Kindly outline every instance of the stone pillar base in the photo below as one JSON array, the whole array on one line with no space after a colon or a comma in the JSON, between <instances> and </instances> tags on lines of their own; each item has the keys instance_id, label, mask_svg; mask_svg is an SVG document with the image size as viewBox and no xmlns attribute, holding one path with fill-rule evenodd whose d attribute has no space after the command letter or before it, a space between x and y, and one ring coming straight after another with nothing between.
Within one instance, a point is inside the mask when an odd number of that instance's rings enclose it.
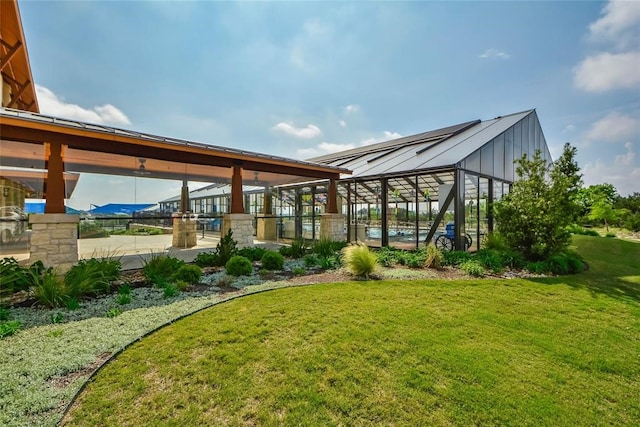
<instances>
[{"instance_id":1,"label":"stone pillar base","mask_svg":"<svg viewBox=\"0 0 640 427\"><path fill-rule=\"evenodd\" d=\"M30 243L30 264L39 260L47 267L54 267L60 273L64 273L69 270L72 266L78 262L78 231L79 215L63 214L31 214L28 221L32 224L32 231Z\"/></svg>"},{"instance_id":2,"label":"stone pillar base","mask_svg":"<svg viewBox=\"0 0 640 427\"><path fill-rule=\"evenodd\" d=\"M180 248L190 248L196 246L197 242L197 221L195 216L190 214L173 213L173 222L172 247L179 249Z\"/></svg>"},{"instance_id":3,"label":"stone pillar base","mask_svg":"<svg viewBox=\"0 0 640 427\"><path fill-rule=\"evenodd\" d=\"M352 224L350 230L350 237L349 241L362 241L366 240L366 224L362 224L358 223L360 224Z\"/></svg>"},{"instance_id":4,"label":"stone pillar base","mask_svg":"<svg viewBox=\"0 0 640 427\"><path fill-rule=\"evenodd\" d=\"M320 239L328 239L334 241L346 241L346 234L344 230L345 222L345 214L332 214L326 213L320 215Z\"/></svg>"},{"instance_id":5,"label":"stone pillar base","mask_svg":"<svg viewBox=\"0 0 640 427\"><path fill-rule=\"evenodd\" d=\"M221 236L225 236L230 228L231 229L233 238L236 241L239 248L250 246L254 246L253 227L253 216L249 214L224 214L222 223Z\"/></svg>"},{"instance_id":6,"label":"stone pillar base","mask_svg":"<svg viewBox=\"0 0 640 427\"><path fill-rule=\"evenodd\" d=\"M266 241L277 241L277 218L273 216L269 215L262 215L257 217L256 236L257 240Z\"/></svg>"}]
</instances>

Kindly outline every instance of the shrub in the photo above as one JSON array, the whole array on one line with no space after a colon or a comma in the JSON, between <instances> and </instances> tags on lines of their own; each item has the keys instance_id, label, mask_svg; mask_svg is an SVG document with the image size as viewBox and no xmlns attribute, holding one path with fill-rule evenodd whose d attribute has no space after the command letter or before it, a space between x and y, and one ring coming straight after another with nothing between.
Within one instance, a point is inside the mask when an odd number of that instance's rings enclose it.
<instances>
[{"instance_id":1,"label":"shrub","mask_svg":"<svg viewBox=\"0 0 640 427\"><path fill-rule=\"evenodd\" d=\"M59 312L55 312L51 314L50 319L52 324L58 324L63 322L64 321L64 317L63 313Z\"/></svg>"},{"instance_id":2,"label":"shrub","mask_svg":"<svg viewBox=\"0 0 640 427\"><path fill-rule=\"evenodd\" d=\"M80 304L77 298L69 297L65 302L65 307L70 311L76 310L80 308Z\"/></svg>"},{"instance_id":3,"label":"shrub","mask_svg":"<svg viewBox=\"0 0 640 427\"><path fill-rule=\"evenodd\" d=\"M370 274L374 272L377 266L377 254L373 252L363 243L352 244L342 249L342 259L343 263L354 275L368 279Z\"/></svg>"},{"instance_id":4,"label":"shrub","mask_svg":"<svg viewBox=\"0 0 640 427\"><path fill-rule=\"evenodd\" d=\"M179 281L183 281L190 285L191 284L195 284L200 282L202 275L202 271L200 267L196 265L183 265L173 274L173 279Z\"/></svg>"},{"instance_id":5,"label":"shrub","mask_svg":"<svg viewBox=\"0 0 640 427\"><path fill-rule=\"evenodd\" d=\"M444 257L442 253L434 244L435 243L430 242L426 248L426 256L424 264L424 268L430 268L439 269L443 266Z\"/></svg>"},{"instance_id":6,"label":"shrub","mask_svg":"<svg viewBox=\"0 0 640 427\"><path fill-rule=\"evenodd\" d=\"M549 272L550 272L550 268L547 262L545 261L537 261L533 262L529 262L527 265L526 263L525 269L530 272L536 274L545 274Z\"/></svg>"},{"instance_id":7,"label":"shrub","mask_svg":"<svg viewBox=\"0 0 640 427\"><path fill-rule=\"evenodd\" d=\"M315 267L320 265L320 259L318 255L314 253L310 254L308 254L303 257L303 261L305 266L309 268L311 267Z\"/></svg>"},{"instance_id":8,"label":"shrub","mask_svg":"<svg viewBox=\"0 0 640 427\"><path fill-rule=\"evenodd\" d=\"M284 258L279 252L271 251L266 251L261 260L262 266L264 269L271 270L283 270L284 266Z\"/></svg>"},{"instance_id":9,"label":"shrub","mask_svg":"<svg viewBox=\"0 0 640 427\"><path fill-rule=\"evenodd\" d=\"M119 316L121 313L122 315L122 310L119 308L115 307L110 309L105 313L105 316L109 318L113 318Z\"/></svg>"},{"instance_id":10,"label":"shrub","mask_svg":"<svg viewBox=\"0 0 640 427\"><path fill-rule=\"evenodd\" d=\"M249 275L253 274L253 266L250 260L242 256L237 255L232 257L226 264L225 267L227 274L238 277L238 276Z\"/></svg>"},{"instance_id":11,"label":"shrub","mask_svg":"<svg viewBox=\"0 0 640 427\"><path fill-rule=\"evenodd\" d=\"M329 257L327 256L335 255L335 253L341 251L348 244L345 242L333 241L326 238L322 238L312 243L311 252L320 256Z\"/></svg>"},{"instance_id":12,"label":"shrub","mask_svg":"<svg viewBox=\"0 0 640 427\"><path fill-rule=\"evenodd\" d=\"M304 268L300 267L295 267L292 270L292 274L295 276L305 275L306 271Z\"/></svg>"},{"instance_id":13,"label":"shrub","mask_svg":"<svg viewBox=\"0 0 640 427\"><path fill-rule=\"evenodd\" d=\"M605 237L609 238L613 238L617 237L615 233L611 232L607 232L605 235Z\"/></svg>"},{"instance_id":14,"label":"shrub","mask_svg":"<svg viewBox=\"0 0 640 427\"><path fill-rule=\"evenodd\" d=\"M504 236L497 232L491 232L486 235L484 239L484 248L502 251L503 250L507 250L508 246L505 240Z\"/></svg>"},{"instance_id":15,"label":"shrub","mask_svg":"<svg viewBox=\"0 0 640 427\"><path fill-rule=\"evenodd\" d=\"M118 294L116 300L117 304L122 305L130 304L131 302L131 295L129 294Z\"/></svg>"},{"instance_id":16,"label":"shrub","mask_svg":"<svg viewBox=\"0 0 640 427\"><path fill-rule=\"evenodd\" d=\"M0 322L9 320L10 316L10 314L9 310L5 308L0 306Z\"/></svg>"},{"instance_id":17,"label":"shrub","mask_svg":"<svg viewBox=\"0 0 640 427\"><path fill-rule=\"evenodd\" d=\"M467 252L463 251L446 251L442 253L443 255L443 264L451 266L457 266L471 259L471 254Z\"/></svg>"},{"instance_id":18,"label":"shrub","mask_svg":"<svg viewBox=\"0 0 640 427\"><path fill-rule=\"evenodd\" d=\"M233 284L234 278L235 277L228 275L227 275L220 277L216 282L216 286L222 288L229 287Z\"/></svg>"},{"instance_id":19,"label":"shrub","mask_svg":"<svg viewBox=\"0 0 640 427\"><path fill-rule=\"evenodd\" d=\"M67 290L64 283L63 279L57 275L52 269L48 269L41 277L35 289L35 295L40 303L48 307L59 307L63 305L68 296Z\"/></svg>"},{"instance_id":20,"label":"shrub","mask_svg":"<svg viewBox=\"0 0 640 427\"><path fill-rule=\"evenodd\" d=\"M284 246L279 249L279 253L284 256L289 257L296 259L303 257L306 253L308 249L306 243L304 239L298 238L293 241L289 247Z\"/></svg>"},{"instance_id":21,"label":"shrub","mask_svg":"<svg viewBox=\"0 0 640 427\"><path fill-rule=\"evenodd\" d=\"M500 251L500 255L503 261L503 266L515 269L520 269L524 267L526 263L522 254L518 252L510 250L504 250Z\"/></svg>"},{"instance_id":22,"label":"shrub","mask_svg":"<svg viewBox=\"0 0 640 427\"><path fill-rule=\"evenodd\" d=\"M318 266L323 270L333 270L339 268L341 264L339 256L335 255L332 255L324 257L320 257L318 261Z\"/></svg>"},{"instance_id":23,"label":"shrub","mask_svg":"<svg viewBox=\"0 0 640 427\"><path fill-rule=\"evenodd\" d=\"M405 252L403 257L404 263L407 267L412 268L422 268L426 261L426 252L421 250L416 251Z\"/></svg>"},{"instance_id":24,"label":"shrub","mask_svg":"<svg viewBox=\"0 0 640 427\"><path fill-rule=\"evenodd\" d=\"M258 271L258 273L261 279L266 280L271 280L275 278L275 276L274 272L263 268Z\"/></svg>"},{"instance_id":25,"label":"shrub","mask_svg":"<svg viewBox=\"0 0 640 427\"><path fill-rule=\"evenodd\" d=\"M238 250L237 255L243 256L252 261L260 261L264 255L267 251L267 249L260 247L246 247Z\"/></svg>"},{"instance_id":26,"label":"shrub","mask_svg":"<svg viewBox=\"0 0 640 427\"><path fill-rule=\"evenodd\" d=\"M470 275L476 277L483 277L485 274L485 269L479 261L470 259L465 261L460 264L460 268L465 272Z\"/></svg>"},{"instance_id":27,"label":"shrub","mask_svg":"<svg viewBox=\"0 0 640 427\"><path fill-rule=\"evenodd\" d=\"M505 266L504 260L500 251L493 249L481 249L475 254L474 258L484 267L490 270L495 273L501 272Z\"/></svg>"},{"instance_id":28,"label":"shrub","mask_svg":"<svg viewBox=\"0 0 640 427\"><path fill-rule=\"evenodd\" d=\"M0 299L4 295L8 295L21 290L27 290L32 286L36 285L40 276L45 269L43 264L40 260L35 262L29 267L23 267L14 257L8 257L0 260Z\"/></svg>"},{"instance_id":29,"label":"shrub","mask_svg":"<svg viewBox=\"0 0 640 427\"><path fill-rule=\"evenodd\" d=\"M547 265L550 271L554 274L559 275L563 275L569 273L569 265L568 260L565 254L560 253L550 257L547 261Z\"/></svg>"},{"instance_id":30,"label":"shrub","mask_svg":"<svg viewBox=\"0 0 640 427\"><path fill-rule=\"evenodd\" d=\"M584 271L585 265L583 260L580 255L573 251L565 251L569 267L569 274L576 274Z\"/></svg>"},{"instance_id":31,"label":"shrub","mask_svg":"<svg viewBox=\"0 0 640 427\"><path fill-rule=\"evenodd\" d=\"M21 322L17 321L6 321L4 322L0 322L0 339L1 339L8 336L14 335L21 327Z\"/></svg>"},{"instance_id":32,"label":"shrub","mask_svg":"<svg viewBox=\"0 0 640 427\"><path fill-rule=\"evenodd\" d=\"M131 292L131 287L127 283L123 284L118 288L118 294L123 295L129 295Z\"/></svg>"},{"instance_id":33,"label":"shrub","mask_svg":"<svg viewBox=\"0 0 640 427\"><path fill-rule=\"evenodd\" d=\"M144 261L143 272L146 279L157 286L162 287L166 286L175 273L177 272L179 268L186 264L177 258L162 254L157 254L151 253L150 259Z\"/></svg>"},{"instance_id":34,"label":"shrub","mask_svg":"<svg viewBox=\"0 0 640 427\"><path fill-rule=\"evenodd\" d=\"M569 233L574 234L582 235L595 236L600 236L598 232L595 230L582 227L576 224L570 224L570 225L566 227L566 229Z\"/></svg>"},{"instance_id":35,"label":"shrub","mask_svg":"<svg viewBox=\"0 0 640 427\"><path fill-rule=\"evenodd\" d=\"M176 296L179 292L177 288L173 285L171 284L167 284L169 285L164 286L163 293L163 298L168 298Z\"/></svg>"},{"instance_id":36,"label":"shrub","mask_svg":"<svg viewBox=\"0 0 640 427\"><path fill-rule=\"evenodd\" d=\"M84 221L79 224L79 239L88 238L97 238L108 237L109 235L108 231L103 228L97 224L92 222Z\"/></svg>"},{"instance_id":37,"label":"shrub","mask_svg":"<svg viewBox=\"0 0 640 427\"><path fill-rule=\"evenodd\" d=\"M186 291L191 285L191 284L185 281L181 280L176 280L173 285L174 285L177 290L181 292Z\"/></svg>"},{"instance_id":38,"label":"shrub","mask_svg":"<svg viewBox=\"0 0 640 427\"><path fill-rule=\"evenodd\" d=\"M221 238L216 247L217 261L217 266L222 266L226 265L231 258L237 254L237 242L233 238L233 233L230 228L227 233Z\"/></svg>"},{"instance_id":39,"label":"shrub","mask_svg":"<svg viewBox=\"0 0 640 427\"><path fill-rule=\"evenodd\" d=\"M197 266L202 267L206 267L219 266L218 257L217 253L214 250L209 252L201 252L196 255L194 262Z\"/></svg>"},{"instance_id":40,"label":"shrub","mask_svg":"<svg viewBox=\"0 0 640 427\"><path fill-rule=\"evenodd\" d=\"M397 263L398 259L396 255L398 251L392 248L386 247L381 247L378 252L378 260L380 264L386 267L391 267Z\"/></svg>"},{"instance_id":41,"label":"shrub","mask_svg":"<svg viewBox=\"0 0 640 427\"><path fill-rule=\"evenodd\" d=\"M88 294L99 294L109 291L111 281L118 279L121 272L121 263L117 260L103 259L99 260L94 258L81 260L68 271L65 275L65 283L68 289L69 295L76 298Z\"/></svg>"}]
</instances>

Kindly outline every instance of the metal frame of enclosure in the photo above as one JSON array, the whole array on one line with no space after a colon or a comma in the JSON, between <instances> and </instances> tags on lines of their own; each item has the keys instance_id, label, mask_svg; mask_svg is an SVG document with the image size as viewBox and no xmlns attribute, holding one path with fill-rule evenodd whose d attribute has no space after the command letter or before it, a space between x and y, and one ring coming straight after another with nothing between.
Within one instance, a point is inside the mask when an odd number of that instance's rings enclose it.
<instances>
[{"instance_id":1,"label":"metal frame of enclosure","mask_svg":"<svg viewBox=\"0 0 640 427\"><path fill-rule=\"evenodd\" d=\"M544 159L551 163L551 157L535 109L483 121L477 120L432 131L315 158L309 161L335 167L344 167L353 171L351 176L342 176L338 183L338 212L345 214L345 227L348 241L361 241L371 246L391 246L413 250L428 241L437 241L448 249L477 250L482 246L484 236L494 229L492 204L509 191L510 185L516 177L514 161L526 154L531 158L538 149ZM244 187L246 213L276 215L279 219L278 237L318 239L318 216L325 211L326 181L313 181L300 184L284 185L267 188L257 185ZM210 186L190 193L191 211L214 214L225 211L228 188L224 186ZM177 208L179 197L160 201L161 209L168 211ZM270 208L265 209L265 199L270 201Z\"/></svg>"}]
</instances>

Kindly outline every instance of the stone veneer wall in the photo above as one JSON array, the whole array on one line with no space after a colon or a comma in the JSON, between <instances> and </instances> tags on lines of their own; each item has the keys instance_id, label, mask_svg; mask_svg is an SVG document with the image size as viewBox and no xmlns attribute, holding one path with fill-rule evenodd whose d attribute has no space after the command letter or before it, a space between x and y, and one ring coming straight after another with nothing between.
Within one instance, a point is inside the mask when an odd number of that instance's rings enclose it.
<instances>
[{"instance_id":1,"label":"stone veneer wall","mask_svg":"<svg viewBox=\"0 0 640 427\"><path fill-rule=\"evenodd\" d=\"M257 216L256 235L257 240L266 241L277 241L277 218L273 216L267 215Z\"/></svg>"},{"instance_id":2,"label":"stone veneer wall","mask_svg":"<svg viewBox=\"0 0 640 427\"><path fill-rule=\"evenodd\" d=\"M32 232L30 240L30 263L41 260L46 267L53 267L57 269L59 273L63 273L69 270L72 266L78 262L78 231L79 215L63 214L31 214L28 221L32 224Z\"/></svg>"},{"instance_id":3,"label":"stone veneer wall","mask_svg":"<svg viewBox=\"0 0 640 427\"><path fill-rule=\"evenodd\" d=\"M230 228L233 234L233 238L237 243L238 247L254 246L253 225L253 216L249 214L225 214L223 217L221 236L225 236Z\"/></svg>"},{"instance_id":4,"label":"stone veneer wall","mask_svg":"<svg viewBox=\"0 0 640 427\"><path fill-rule=\"evenodd\" d=\"M188 214L184 215L180 213L173 214L173 224L172 247L177 248L190 248L197 245L197 220Z\"/></svg>"},{"instance_id":5,"label":"stone veneer wall","mask_svg":"<svg viewBox=\"0 0 640 427\"><path fill-rule=\"evenodd\" d=\"M346 234L344 230L345 222L345 214L332 214L326 213L320 215L320 239L328 239L334 241L346 241Z\"/></svg>"}]
</instances>

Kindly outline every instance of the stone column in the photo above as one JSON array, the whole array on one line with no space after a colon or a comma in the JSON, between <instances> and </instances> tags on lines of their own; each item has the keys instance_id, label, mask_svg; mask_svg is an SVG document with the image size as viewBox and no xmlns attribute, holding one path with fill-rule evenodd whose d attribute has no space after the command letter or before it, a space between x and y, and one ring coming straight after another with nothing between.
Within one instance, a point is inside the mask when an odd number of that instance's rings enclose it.
<instances>
[{"instance_id":1,"label":"stone column","mask_svg":"<svg viewBox=\"0 0 640 427\"><path fill-rule=\"evenodd\" d=\"M59 273L64 273L69 270L72 266L78 262L78 233L77 229L79 221L79 215L63 214L51 213L53 214L34 214L30 215L29 220L32 225L32 232L30 242L30 262L42 261L46 267L53 267L57 269Z\"/></svg>"},{"instance_id":2,"label":"stone column","mask_svg":"<svg viewBox=\"0 0 640 427\"><path fill-rule=\"evenodd\" d=\"M197 220L195 215L178 213L172 214L173 220L173 224L172 247L179 249L180 248L190 248L196 246L197 242Z\"/></svg>"},{"instance_id":3,"label":"stone column","mask_svg":"<svg viewBox=\"0 0 640 427\"><path fill-rule=\"evenodd\" d=\"M320 239L328 239L334 241L346 241L346 235L344 230L345 220L345 214L326 213L320 215Z\"/></svg>"},{"instance_id":4,"label":"stone column","mask_svg":"<svg viewBox=\"0 0 640 427\"><path fill-rule=\"evenodd\" d=\"M254 246L253 225L253 216L249 214L237 213L233 213L229 214L225 214L223 217L221 236L225 236L230 228L231 229L233 238L236 241L239 248L250 246Z\"/></svg>"},{"instance_id":5,"label":"stone column","mask_svg":"<svg viewBox=\"0 0 640 427\"><path fill-rule=\"evenodd\" d=\"M272 215L257 215L257 223L256 236L257 240L266 241L277 241L277 218Z\"/></svg>"}]
</instances>

